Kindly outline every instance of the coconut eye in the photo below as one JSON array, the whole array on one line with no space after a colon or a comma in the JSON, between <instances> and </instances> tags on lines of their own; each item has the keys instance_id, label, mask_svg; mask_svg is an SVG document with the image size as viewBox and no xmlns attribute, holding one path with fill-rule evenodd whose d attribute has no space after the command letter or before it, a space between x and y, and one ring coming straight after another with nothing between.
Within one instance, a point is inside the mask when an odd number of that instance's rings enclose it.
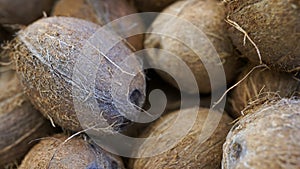
<instances>
[{"instance_id":1,"label":"coconut eye","mask_svg":"<svg viewBox=\"0 0 300 169\"><path fill-rule=\"evenodd\" d=\"M111 168L114 169L118 169L118 165L116 161L112 161Z\"/></svg>"},{"instance_id":2,"label":"coconut eye","mask_svg":"<svg viewBox=\"0 0 300 169\"><path fill-rule=\"evenodd\" d=\"M139 106L140 102L141 102L140 99L142 97L142 93L137 89L134 89L136 90L132 91L129 97L131 103L136 104L134 105Z\"/></svg>"},{"instance_id":3,"label":"coconut eye","mask_svg":"<svg viewBox=\"0 0 300 169\"><path fill-rule=\"evenodd\" d=\"M236 142L235 142L232 144L230 157L235 161L237 161L241 156L241 152L242 154L243 149L241 145L242 144L240 144Z\"/></svg>"}]
</instances>

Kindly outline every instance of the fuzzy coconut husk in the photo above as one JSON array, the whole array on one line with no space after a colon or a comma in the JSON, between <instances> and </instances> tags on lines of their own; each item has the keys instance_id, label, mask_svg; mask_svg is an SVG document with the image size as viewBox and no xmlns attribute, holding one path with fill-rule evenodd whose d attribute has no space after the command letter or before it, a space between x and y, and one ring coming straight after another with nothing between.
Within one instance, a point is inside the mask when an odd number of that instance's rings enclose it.
<instances>
[{"instance_id":1,"label":"fuzzy coconut husk","mask_svg":"<svg viewBox=\"0 0 300 169\"><path fill-rule=\"evenodd\" d=\"M137 13L137 10L125 0L100 0L102 1L96 0L59 0L56 4L51 15L56 16L63 16L74 17L90 21L103 26L119 18L132 14ZM135 16L135 19L130 22L128 20L125 22L119 22L111 28L121 35L125 35L126 33L131 32L135 33L138 32L142 32L144 28L144 25L141 19L137 16ZM143 35L139 34L139 35L129 37L126 39L131 46L137 51L143 49Z\"/></svg>"},{"instance_id":2,"label":"fuzzy coconut husk","mask_svg":"<svg viewBox=\"0 0 300 169\"><path fill-rule=\"evenodd\" d=\"M237 117L243 115L245 111L263 103L266 101L280 97L290 97L299 95L300 89L300 81L298 80L291 74L279 72L265 68L258 68L253 71L247 78L234 89L229 97L229 111L232 116ZM239 75L238 80L239 81L245 77L255 65L250 64L245 68L243 72Z\"/></svg>"},{"instance_id":3,"label":"fuzzy coconut husk","mask_svg":"<svg viewBox=\"0 0 300 169\"><path fill-rule=\"evenodd\" d=\"M35 109L33 107L27 98L26 98L18 80L17 80L15 71L9 70L0 73L0 91L1 89L0 98L0 169L4 168L9 164L14 163L18 163L34 144L34 140L39 138L44 137L54 132L54 131L49 121L48 121Z\"/></svg>"},{"instance_id":4,"label":"fuzzy coconut husk","mask_svg":"<svg viewBox=\"0 0 300 169\"><path fill-rule=\"evenodd\" d=\"M88 123L84 127L91 127L87 125L96 125L102 127L108 123L113 131L120 131L131 122L122 116L115 105L130 102L139 107L143 104L145 97L145 92L144 75L140 73L136 75L130 85L126 86L119 84L118 88L114 87L115 83L123 83L122 80L134 77L125 73L127 69L133 72L140 71L140 62L135 58L131 58L129 63L125 65L121 65L132 51L120 42L110 50L108 54L104 54L92 45L107 45L100 42L91 45L87 40L99 29L99 26L90 22L79 19L68 17L52 17L39 20L18 33L18 35L12 42L8 52L16 67L17 73L23 84L27 95L36 108L41 111L45 117L49 118L62 127L69 130L78 131L82 129L78 119L77 112L82 115L83 107L79 107L75 112L74 101L75 98L82 101L81 106L90 99L96 99L97 107L96 109L94 103L87 105L90 113L86 113L82 118ZM80 72L93 74L91 71L96 71L96 76L94 81L86 77L73 77L75 70L75 64L85 66ZM119 102L112 98L112 92L120 91L123 86L127 92L125 98ZM99 63L98 70L90 70L91 63ZM95 83L94 89L87 89L84 83ZM99 37L99 41L103 40L108 42L114 37L108 37ZM113 77L120 76L120 82L115 82ZM85 60L81 57L89 57ZM85 55L81 53L88 51Z\"/></svg>"},{"instance_id":5,"label":"fuzzy coconut husk","mask_svg":"<svg viewBox=\"0 0 300 169\"><path fill-rule=\"evenodd\" d=\"M25 1L15 0L0 0L0 24L24 24L26 25L30 23L43 16L43 12L49 13L50 12L55 1L56 0L29 0Z\"/></svg>"},{"instance_id":6,"label":"fuzzy coconut husk","mask_svg":"<svg viewBox=\"0 0 300 169\"><path fill-rule=\"evenodd\" d=\"M243 55L252 61L258 63L260 60L256 49L253 44L246 40L246 44L244 44L245 31L260 51L262 61L271 67L284 71L300 71L300 10L300 1L296 0L276 0L272 1L266 0L227 0L228 14L228 18L237 25L233 26L229 26L229 30L230 36L234 44Z\"/></svg>"},{"instance_id":7,"label":"fuzzy coconut husk","mask_svg":"<svg viewBox=\"0 0 300 169\"><path fill-rule=\"evenodd\" d=\"M171 169L180 168L220 168L221 164L222 148L223 143L225 142L225 138L231 126L232 119L225 113L221 114L215 111L209 112L215 115L221 115L222 117L218 126L208 140L204 142L200 141L199 137L202 132L203 125L206 120L209 110L210 109L200 109L198 115L197 119L194 125L187 135L173 148L159 155L150 158L130 159L129 168L136 169L156 169L167 168ZM151 137L156 136L157 140L154 142L146 142L146 146L139 149L140 154L148 153L153 151L153 147L159 147L164 148L172 143L165 141L171 137L175 138L176 133L171 133L166 132L174 123L178 115L179 111L176 111L171 113L164 116L148 128L142 135L143 138ZM191 109L186 109L182 111L185 113L190 113ZM186 115L187 122L192 120L190 116ZM178 127L177 133L183 132L181 127Z\"/></svg>"},{"instance_id":8,"label":"fuzzy coconut husk","mask_svg":"<svg viewBox=\"0 0 300 169\"><path fill-rule=\"evenodd\" d=\"M226 142L223 147L223 159L222 163L223 169L240 169L249 168L253 169L288 168L292 169L300 168L300 122L300 100L283 99L278 101L269 103L250 113L238 121L232 128L227 137Z\"/></svg>"},{"instance_id":9,"label":"fuzzy coconut husk","mask_svg":"<svg viewBox=\"0 0 300 169\"><path fill-rule=\"evenodd\" d=\"M225 14L225 8L223 4L217 1L201 0L193 0L189 1L180 1L173 4L162 12L177 16L181 19L184 19L196 26L199 30L206 34L209 40L215 48L219 55L221 61L218 61L211 56L213 49L207 45L199 44L196 49L203 53L203 56L198 56L189 48L177 40L161 35L151 34L145 38L145 48L157 48L165 50L172 53L183 60L189 67L193 73L198 85L200 93L210 93L211 89L210 80L205 67L201 60L204 60L208 62L210 66L222 68L223 65L226 77L228 83L232 81L237 73L241 65L237 57L235 57L235 53L233 47L225 29L226 23L224 20ZM161 52L149 52L148 60L151 65L157 65L163 69L161 70L166 70L176 75L179 80L186 83L182 87L185 92L192 93L196 93L195 89L191 89L191 85L189 85L190 78L180 69L178 61L174 58L170 57L165 57ZM197 40L205 37L195 37L195 34L190 32L189 28L185 28L186 32L178 31L184 25L180 22L165 20L167 18L158 16L150 28L151 31L169 32L169 34L175 34L179 36L181 40L192 41L191 43L195 44ZM164 73L160 73L162 77L173 85L177 86L176 82L165 74ZM215 87L219 88L222 84L216 81ZM217 73L211 73L215 75Z\"/></svg>"},{"instance_id":10,"label":"fuzzy coconut husk","mask_svg":"<svg viewBox=\"0 0 300 169\"><path fill-rule=\"evenodd\" d=\"M176 1L178 0L146 0L148 1L142 0L133 0L135 5L136 5L139 11L144 12L159 12L166 8L166 7L170 5Z\"/></svg>"},{"instance_id":11,"label":"fuzzy coconut husk","mask_svg":"<svg viewBox=\"0 0 300 169\"><path fill-rule=\"evenodd\" d=\"M72 139L66 142L67 137L61 134L57 134L47 139L41 140L38 144L34 146L26 156L20 165L19 169L42 169L46 168L51 169L79 169L83 168L90 169L124 169L123 162L120 158L109 153L103 150L96 145L78 137Z\"/></svg>"}]
</instances>

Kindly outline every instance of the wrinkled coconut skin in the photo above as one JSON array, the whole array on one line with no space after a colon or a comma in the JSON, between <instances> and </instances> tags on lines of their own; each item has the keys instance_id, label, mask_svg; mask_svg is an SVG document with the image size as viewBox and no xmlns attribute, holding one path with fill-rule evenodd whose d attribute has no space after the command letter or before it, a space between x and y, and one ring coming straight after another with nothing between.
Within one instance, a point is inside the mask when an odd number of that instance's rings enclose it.
<instances>
[{"instance_id":1,"label":"wrinkled coconut skin","mask_svg":"<svg viewBox=\"0 0 300 169\"><path fill-rule=\"evenodd\" d=\"M265 105L255 111L250 113L244 117L233 126L227 137L226 142L223 147L223 159L222 163L223 169L242 169L246 168L257 169L279 169L284 168L295 169L300 168L300 122L300 104L299 100L293 100L283 99L277 102Z\"/></svg>"}]
</instances>

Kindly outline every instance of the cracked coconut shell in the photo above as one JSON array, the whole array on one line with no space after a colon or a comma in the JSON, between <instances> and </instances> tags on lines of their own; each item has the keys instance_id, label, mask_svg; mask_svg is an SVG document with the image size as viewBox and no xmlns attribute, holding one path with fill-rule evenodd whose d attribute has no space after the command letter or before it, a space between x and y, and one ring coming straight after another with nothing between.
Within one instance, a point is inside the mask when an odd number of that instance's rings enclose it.
<instances>
[{"instance_id":1,"label":"cracked coconut shell","mask_svg":"<svg viewBox=\"0 0 300 169\"><path fill-rule=\"evenodd\" d=\"M264 63L273 68L284 71L295 71L300 70L300 1L298 0L227 0L228 16L229 19L237 24L236 26L229 26L229 33L234 45L236 46L243 56L254 62L259 63L260 60L256 49L252 43L247 39L245 45L244 42L245 32L249 35L259 50L262 58L261 58ZM241 28L245 31L243 33L236 28Z\"/></svg>"},{"instance_id":2,"label":"cracked coconut shell","mask_svg":"<svg viewBox=\"0 0 300 169\"><path fill-rule=\"evenodd\" d=\"M125 0L59 0L53 9L52 14L54 16L61 16L74 17L90 21L103 26L113 21L125 16L137 13L137 10ZM127 35L130 31L133 35L138 32L142 32L144 28L144 25L141 19L137 15L130 18L133 20L126 20L126 22L122 21L112 25L112 29L120 35ZM126 39L130 45L128 45L138 51L143 48L143 35L139 34L140 35L133 36L126 38Z\"/></svg>"},{"instance_id":3,"label":"cracked coconut shell","mask_svg":"<svg viewBox=\"0 0 300 169\"><path fill-rule=\"evenodd\" d=\"M19 168L20 169L42 169L46 168L51 169L124 169L122 159L105 151L93 144L78 137L70 139L69 141L64 141L69 137L59 134L43 140L32 148L28 154L27 154Z\"/></svg>"},{"instance_id":4,"label":"cracked coconut shell","mask_svg":"<svg viewBox=\"0 0 300 169\"><path fill-rule=\"evenodd\" d=\"M167 32L172 35L177 35L179 40L174 39L163 35L151 34L146 37L145 43L145 48L157 48L171 52L174 56L165 56L163 51L153 52L149 52L147 59L151 65L159 66L162 70L170 72L177 76L180 81L184 82L183 91L190 93L199 93L192 88L190 84L191 79L179 65L178 61L175 56L176 56L183 60L189 67L193 73L197 83L200 93L209 93L212 91L209 77L206 69L202 61L207 62L210 67L217 67L223 70L223 67L227 81L229 84L235 77L241 64L235 54L231 41L227 35L225 19L225 8L223 4L214 0L192 0L190 1L180 1L171 5L162 12L173 15L174 15L191 23L199 29L199 33L203 33L207 36L194 37L196 36L192 28L185 24L174 19L167 18L163 15L157 17L151 26L149 30L155 32ZM216 71L211 73L214 77L214 90L216 90L224 85L218 80L221 75ZM178 40L185 41L186 40L195 46L193 50L198 50L201 54L201 56L197 56L194 51ZM163 73L159 73L162 77L173 85L177 87L175 80ZM207 39L208 43L203 44L205 41L198 39ZM219 56L214 53L217 52Z\"/></svg>"},{"instance_id":5,"label":"cracked coconut shell","mask_svg":"<svg viewBox=\"0 0 300 169\"><path fill-rule=\"evenodd\" d=\"M90 22L79 19L68 17L50 17L39 20L18 33L18 35L11 43L12 48L7 52L15 64L18 75L24 85L27 96L35 106L43 115L62 127L69 130L78 131L82 129L82 124L85 129L92 126L107 127L111 127L109 131L120 131L131 122L119 113L122 111L132 113L123 106L121 110L118 106L128 104L134 104L140 107L143 103L145 99L145 89L144 76L141 72L134 76L127 72L139 72L141 69L141 63L134 57L128 57L132 52L121 42L111 48L108 46L114 37L110 33L104 34L95 33L99 28L99 26ZM133 77L133 80L127 85L122 82ZM111 49L105 54L99 49ZM112 97L117 93L120 98ZM126 89L126 93L120 91ZM94 65L98 66L93 69Z\"/></svg>"},{"instance_id":6,"label":"cracked coconut shell","mask_svg":"<svg viewBox=\"0 0 300 169\"><path fill-rule=\"evenodd\" d=\"M232 128L227 137L226 142L223 147L223 159L222 163L223 169L242 169L246 168L257 169L279 169L284 168L295 169L300 168L300 111L300 101L298 100L282 99L282 100L263 105L258 109L249 113L238 121Z\"/></svg>"},{"instance_id":7,"label":"cracked coconut shell","mask_svg":"<svg viewBox=\"0 0 300 169\"><path fill-rule=\"evenodd\" d=\"M200 108L197 118L192 128L187 135L176 144L175 147L159 155L148 158L131 159L129 163L129 168L136 169L157 169L166 168L170 169L185 168L195 168L199 169L210 168L220 168L222 153L222 146L225 141L226 136L231 127L232 119L225 113L221 114L220 112L213 111L209 112L214 116L222 116L218 125L211 136L204 142L199 137L205 135L206 130L202 131L205 121L209 127L214 127L212 122L206 121L209 111L209 109ZM180 111L175 111L164 116L146 129L141 136L143 138L152 137L156 137L155 141L148 141L146 140L139 150L138 154L142 155L151 153L151 152L155 151L153 147L159 148L161 150L173 144L172 141L166 141L171 138L178 139L176 135L184 133L183 126L179 126L174 123ZM193 121L192 116L186 115L184 122L187 123ZM182 113L187 114L195 109L184 109ZM170 128L174 125L176 133L170 132Z\"/></svg>"}]
</instances>

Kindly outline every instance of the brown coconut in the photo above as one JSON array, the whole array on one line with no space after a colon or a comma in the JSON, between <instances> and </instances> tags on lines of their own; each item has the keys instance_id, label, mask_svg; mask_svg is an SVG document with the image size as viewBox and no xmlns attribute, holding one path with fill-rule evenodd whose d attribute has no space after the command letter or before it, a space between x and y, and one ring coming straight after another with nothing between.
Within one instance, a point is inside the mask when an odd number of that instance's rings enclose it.
<instances>
[{"instance_id":1,"label":"brown coconut","mask_svg":"<svg viewBox=\"0 0 300 169\"><path fill-rule=\"evenodd\" d=\"M232 128L227 137L226 142L223 147L223 159L222 163L223 169L242 169L246 168L257 169L273 169L286 168L293 169L300 168L300 122L300 104L299 100L282 99L282 100L264 105L257 110L250 113L237 122Z\"/></svg>"},{"instance_id":2,"label":"brown coconut","mask_svg":"<svg viewBox=\"0 0 300 169\"><path fill-rule=\"evenodd\" d=\"M115 20L128 15L132 14L137 13L135 7L131 5L125 0L100 0L102 1L96 0L59 0L56 4L51 15L56 16L63 16L74 17L90 21L103 26ZM125 33L131 32L135 33L138 32L142 32L144 28L142 20L136 15L132 21L126 20L126 22L119 22L113 25L113 30L114 30L121 35L125 35ZM136 50L141 50L143 47L143 34L137 34L139 35L128 37L127 39L128 43Z\"/></svg>"},{"instance_id":3,"label":"brown coconut","mask_svg":"<svg viewBox=\"0 0 300 169\"><path fill-rule=\"evenodd\" d=\"M10 164L14 163L18 163L34 144L34 140L47 136L49 134L54 133L50 123L35 109L33 107L25 96L19 82L16 77L16 73L11 70L7 70L7 71L0 73L0 87L1 91L0 96L0 167L1 169Z\"/></svg>"},{"instance_id":4,"label":"brown coconut","mask_svg":"<svg viewBox=\"0 0 300 169\"><path fill-rule=\"evenodd\" d=\"M300 81L298 80L291 74L274 71L266 68L258 68L253 71L247 78L234 89L229 97L229 105L230 109L228 112L235 117L240 117L246 110L257 106L268 100L273 99L279 97L286 97L299 96L300 88ZM237 81L242 80L250 71L255 65L249 65L244 70L239 76Z\"/></svg>"},{"instance_id":5,"label":"brown coconut","mask_svg":"<svg viewBox=\"0 0 300 169\"><path fill-rule=\"evenodd\" d=\"M24 24L26 25L30 23L43 16L43 12L49 13L50 12L55 1L56 0L29 0L25 1L15 0L0 0L0 24Z\"/></svg>"},{"instance_id":6,"label":"brown coconut","mask_svg":"<svg viewBox=\"0 0 300 169\"><path fill-rule=\"evenodd\" d=\"M201 60L204 60L208 62L210 66L220 68L224 67L226 78L228 83L232 81L241 65L237 58L230 40L227 34L225 27L226 24L224 20L225 14L225 9L224 5L217 1L200 0L193 0L189 1L180 1L173 4L162 12L174 15L193 24L201 31L205 33L209 40L213 45L218 53L221 61L218 61L211 57L213 49L207 45L199 44L196 49L203 53L203 56L198 56L189 48L177 40L161 35L151 34L146 37L145 48L159 48L168 51L181 58L190 68L193 73L198 85L200 93L210 93L211 89L209 77ZM195 93L188 82L190 77L187 76L178 66L178 61L171 57L162 57L160 52L149 52L148 60L151 65L157 65L163 69L175 74L180 81L185 82L183 88L184 92ZM174 21L167 18L158 16L152 25L150 29L155 32L159 31L162 32L166 32L180 36L180 39L189 41L193 44L198 43L197 40L204 37L195 37L195 34L190 32L190 28L184 28L185 32L180 32L178 28L185 26L180 22ZM172 85L177 86L174 80L167 76L166 74L160 73L164 79L171 83ZM215 81L215 87L218 88L224 85L221 82ZM220 76L220 74L216 75L217 71L213 76Z\"/></svg>"},{"instance_id":7,"label":"brown coconut","mask_svg":"<svg viewBox=\"0 0 300 169\"><path fill-rule=\"evenodd\" d=\"M166 8L166 7L170 5L176 1L178 0L146 0L148 1L142 0L133 0L135 4L139 10L139 11L146 12L159 12Z\"/></svg>"},{"instance_id":8,"label":"brown coconut","mask_svg":"<svg viewBox=\"0 0 300 169\"><path fill-rule=\"evenodd\" d=\"M227 0L228 14L229 20L238 24L235 26L230 26L229 29L230 36L234 44L243 55L243 56L258 64L260 60L255 47L249 40L246 40L246 44L244 44L245 31L260 51L262 61L270 66L279 70L288 71L294 71L299 70L300 60L300 1L296 0L272 0L274 1L266 0ZM236 28L240 27L240 31ZM241 33L241 27L243 30Z\"/></svg>"},{"instance_id":9,"label":"brown coconut","mask_svg":"<svg viewBox=\"0 0 300 169\"><path fill-rule=\"evenodd\" d=\"M210 112L214 115L221 115L222 117L218 126L208 140L202 142L199 138L202 131L203 125L206 120L209 110L210 109L200 109L198 115L197 119L194 125L187 135L173 148L159 155L148 158L131 159L129 163L129 168L136 169L157 169L166 168L170 169L185 168L196 168L200 169L205 168L220 168L221 162L222 150L222 146L225 141L225 138L231 126L232 119L225 113L223 115L218 112L214 111ZM145 142L148 144L144 147L140 148L138 153L142 155L146 152L147 153L152 152L154 148L152 147L158 147L165 148L166 146L170 146L171 143L165 140L171 137L175 137L176 133L166 132L174 123L178 115L179 111L172 112L174 113L167 114L150 126L142 135L143 138L152 137L156 136L157 140L154 142ZM185 109L182 113L191 113L192 109ZM186 122L193 120L191 116L186 116ZM181 133L182 128L177 126L177 132ZM210 121L207 125L213 125Z\"/></svg>"},{"instance_id":10,"label":"brown coconut","mask_svg":"<svg viewBox=\"0 0 300 169\"><path fill-rule=\"evenodd\" d=\"M119 82L114 82L113 77L119 75L125 79L134 77L124 70L135 71L140 71L140 62L135 58L131 58L129 63L122 65L122 64L131 52L122 42L114 46L104 57L102 52L93 47L100 45L106 45L97 43L92 45L87 41L99 28L99 26L90 22L79 19L66 17L51 17L42 19L29 26L25 29L20 31L17 36L12 42L11 46L16 46L7 51L15 64L17 72L25 88L26 94L37 109L41 111L45 117L49 118L62 127L69 130L78 131L82 129L81 125L77 117L73 102L75 98L81 99L84 104L89 99L95 99L100 112L89 104L89 113L80 118L86 118L88 124L105 127L107 122L110 126L111 131L121 131L126 125L131 124L129 120L122 116L116 106L116 104L131 103L139 107L143 104L145 96L145 90L144 77L142 73L136 75L130 85L125 86ZM85 77L76 77L77 81L75 83L73 75L74 67L77 62L84 66L81 71L92 74L90 68L92 63L99 63L99 67L96 71L95 81L91 81ZM120 91L121 87L125 88L127 91L126 99L116 103L112 96L112 92ZM87 86L82 86L83 83L95 83L95 88L90 91L85 90ZM98 38L108 42L114 37L102 35ZM77 60L82 56L86 57L89 56L91 62L86 63L84 60ZM84 56L83 51L89 51ZM73 94L74 86L77 92ZM118 88L112 86L118 84ZM82 111L82 106L78 108Z\"/></svg>"},{"instance_id":11,"label":"brown coconut","mask_svg":"<svg viewBox=\"0 0 300 169\"><path fill-rule=\"evenodd\" d=\"M98 147L98 146L91 143L78 137L65 142L68 137L61 134L58 134L43 140L32 148L28 154L27 154L19 168L20 169L42 169L46 168L51 169L110 169L124 169L123 162L120 158L105 151Z\"/></svg>"}]
</instances>

